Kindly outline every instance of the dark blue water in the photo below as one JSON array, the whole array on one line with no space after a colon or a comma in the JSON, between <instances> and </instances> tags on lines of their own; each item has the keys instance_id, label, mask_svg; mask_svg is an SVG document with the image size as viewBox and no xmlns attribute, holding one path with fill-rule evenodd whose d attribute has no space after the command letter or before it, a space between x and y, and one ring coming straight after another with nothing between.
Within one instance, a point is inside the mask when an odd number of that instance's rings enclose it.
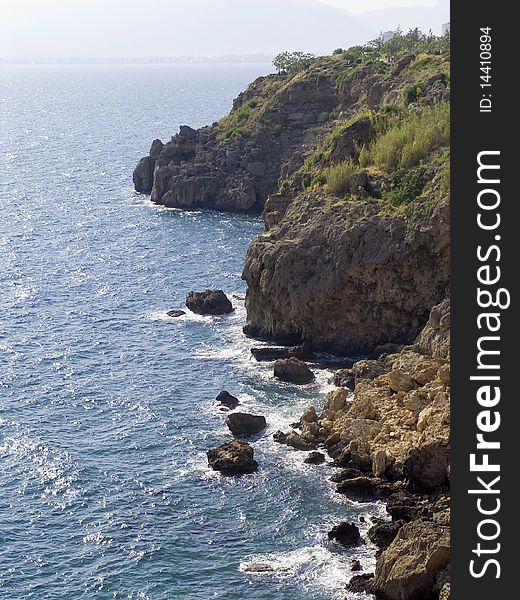
<instances>
[{"instance_id":1,"label":"dark blue water","mask_svg":"<svg viewBox=\"0 0 520 600\"><path fill-rule=\"evenodd\" d=\"M230 295L245 293L240 274L247 244L262 229L259 218L159 209L132 191L131 170L156 136L166 140L184 123L199 127L227 113L232 99L254 77L269 70L269 65L216 66L2 67L0 71L1 125L0 280L0 597L8 599L211 599L344 599L349 559L359 554L367 567L371 562L369 549L343 551L328 543L325 534L333 523L365 511L335 495L327 478L330 468L303 465L304 454L273 443L271 433L295 420L309 404L322 404L329 374L321 370L317 383L301 388L273 381L270 367L250 361L251 342L240 333L245 314L242 300L233 298L237 309L232 316L165 318L165 310L182 306L187 290L220 287ZM229 480L207 469L206 450L231 438L213 398L223 388L239 396L246 410L266 415L270 428L253 444L261 468L257 474ZM255 561L270 564L274 572L257 574L246 570Z\"/></svg>"}]
</instances>

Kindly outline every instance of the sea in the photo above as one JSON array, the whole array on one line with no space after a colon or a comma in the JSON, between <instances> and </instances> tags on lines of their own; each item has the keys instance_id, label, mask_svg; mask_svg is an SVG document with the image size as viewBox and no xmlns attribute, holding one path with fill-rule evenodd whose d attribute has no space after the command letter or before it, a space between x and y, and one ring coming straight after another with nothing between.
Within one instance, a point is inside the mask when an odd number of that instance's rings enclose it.
<instances>
[{"instance_id":1,"label":"sea","mask_svg":"<svg viewBox=\"0 0 520 600\"><path fill-rule=\"evenodd\" d=\"M133 190L132 171L155 137L167 142L183 123L199 128L227 114L233 99L253 79L272 70L265 64L190 65L3 65L0 69L0 599L321 600L355 598L345 591L352 559L359 559L366 572L374 567L374 548L368 543L346 549L327 539L328 530L342 520L356 521L364 534L377 507L357 504L335 493L330 464L315 466L304 464L305 454L272 441L274 431L286 429L312 404L320 409L331 386L328 365L318 365L316 382L302 387L275 381L271 364L254 362L249 351L255 343L243 335L245 284L240 275L248 243L263 230L260 217L161 208ZM224 388L240 399L242 411L265 415L269 427L252 441L260 469L253 475L228 478L208 469L206 451L231 439L222 409L213 400ZM237 309L229 316L165 316L168 309L183 309L188 290L224 289Z\"/></svg>"}]
</instances>

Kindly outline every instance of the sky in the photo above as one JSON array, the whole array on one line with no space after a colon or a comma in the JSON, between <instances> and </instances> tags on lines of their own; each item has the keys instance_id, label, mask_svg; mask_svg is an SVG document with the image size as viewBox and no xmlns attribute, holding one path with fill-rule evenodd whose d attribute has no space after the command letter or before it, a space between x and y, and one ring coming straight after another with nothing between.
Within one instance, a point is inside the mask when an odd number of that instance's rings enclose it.
<instances>
[{"instance_id":1,"label":"sky","mask_svg":"<svg viewBox=\"0 0 520 600\"><path fill-rule=\"evenodd\" d=\"M371 40L382 30L395 29L399 24L404 30L415 25L438 32L442 23L449 20L449 0L0 0L0 58L6 60L29 60L33 58L195 56L215 56L231 54L273 54L285 50L304 50L318 54L329 53L336 47L346 47Z\"/></svg>"}]
</instances>

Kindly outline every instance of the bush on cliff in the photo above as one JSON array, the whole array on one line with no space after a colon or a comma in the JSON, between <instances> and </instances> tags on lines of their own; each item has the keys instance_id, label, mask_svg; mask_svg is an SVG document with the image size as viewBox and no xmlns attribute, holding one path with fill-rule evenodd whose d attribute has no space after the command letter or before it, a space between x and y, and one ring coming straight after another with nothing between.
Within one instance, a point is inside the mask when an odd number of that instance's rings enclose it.
<instances>
[{"instance_id":1,"label":"bush on cliff","mask_svg":"<svg viewBox=\"0 0 520 600\"><path fill-rule=\"evenodd\" d=\"M326 191L331 194L338 196L342 196L348 193L354 176L358 173L359 167L350 159L342 163L327 168L325 172L326 186Z\"/></svg>"},{"instance_id":2,"label":"bush on cliff","mask_svg":"<svg viewBox=\"0 0 520 600\"><path fill-rule=\"evenodd\" d=\"M450 108L448 102L442 102L424 109L418 113L410 113L404 118L391 118L385 132L376 139L372 145L364 149L360 155L360 162L362 166L374 165L386 172L391 172L400 168L409 169L419 164L435 151L449 145L450 135Z\"/></svg>"}]
</instances>

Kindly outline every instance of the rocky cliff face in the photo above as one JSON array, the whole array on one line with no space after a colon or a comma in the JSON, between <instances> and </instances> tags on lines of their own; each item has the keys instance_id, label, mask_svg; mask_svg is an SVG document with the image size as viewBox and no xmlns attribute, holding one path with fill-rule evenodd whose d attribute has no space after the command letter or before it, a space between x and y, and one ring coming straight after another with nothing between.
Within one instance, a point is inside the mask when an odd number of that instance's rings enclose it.
<instances>
[{"instance_id":1,"label":"rocky cliff face","mask_svg":"<svg viewBox=\"0 0 520 600\"><path fill-rule=\"evenodd\" d=\"M135 190L151 195L152 201L166 206L182 208L204 208L236 212L261 213L268 197L276 191L280 182L285 180L302 166L306 156L313 152L329 131L341 122L365 108L371 110L384 103L388 104L400 99L403 87L421 79L425 95L443 96L446 91L445 81L430 75L440 69L428 66L413 70L409 67L415 57L411 55L396 64L354 64L351 57L346 54L319 58L304 70L282 75L271 75L257 79L234 102L230 114L217 123L197 130L184 126L167 144L155 139L148 156L139 161L133 176ZM335 151L336 159L341 160L352 150L344 140L339 142Z\"/></svg>"},{"instance_id":2,"label":"rocky cliff face","mask_svg":"<svg viewBox=\"0 0 520 600\"><path fill-rule=\"evenodd\" d=\"M313 79L296 77L288 79L270 75L257 80L235 100L231 114L215 125L195 130L185 126L166 144L155 141L149 155L140 160L134 173L134 184L137 191L151 195L152 201L169 207L188 208L205 208L226 211L260 213L269 194L274 192L282 175L286 176L302 165L302 154L308 145L313 148L334 107L338 105L338 91L326 76Z\"/></svg>"},{"instance_id":3,"label":"rocky cliff face","mask_svg":"<svg viewBox=\"0 0 520 600\"><path fill-rule=\"evenodd\" d=\"M327 133L299 169L293 170L267 199L263 214L267 231L252 243L247 254L243 275L248 285L246 301L247 321L244 331L251 336L292 343L313 342L314 349L349 355L371 354L377 346L387 343L407 344L413 341L426 322L430 309L447 295L449 276L449 188L447 184L449 152L449 90L444 72L448 65L442 58L407 57L396 64L376 67L371 64L351 70L337 87L337 105Z\"/></svg>"},{"instance_id":4,"label":"rocky cliff face","mask_svg":"<svg viewBox=\"0 0 520 600\"><path fill-rule=\"evenodd\" d=\"M312 341L316 349L351 355L371 353L378 345L389 342L404 344L412 341L427 320L430 309L446 295L449 272L449 204L447 196L437 203L426 205L421 198L413 201L403 215L385 215L378 202L339 202L320 193L312 192L290 203L282 219L265 234L255 240L248 251L243 275L248 284L247 300L248 321L246 332L253 336Z\"/></svg>"}]
</instances>

